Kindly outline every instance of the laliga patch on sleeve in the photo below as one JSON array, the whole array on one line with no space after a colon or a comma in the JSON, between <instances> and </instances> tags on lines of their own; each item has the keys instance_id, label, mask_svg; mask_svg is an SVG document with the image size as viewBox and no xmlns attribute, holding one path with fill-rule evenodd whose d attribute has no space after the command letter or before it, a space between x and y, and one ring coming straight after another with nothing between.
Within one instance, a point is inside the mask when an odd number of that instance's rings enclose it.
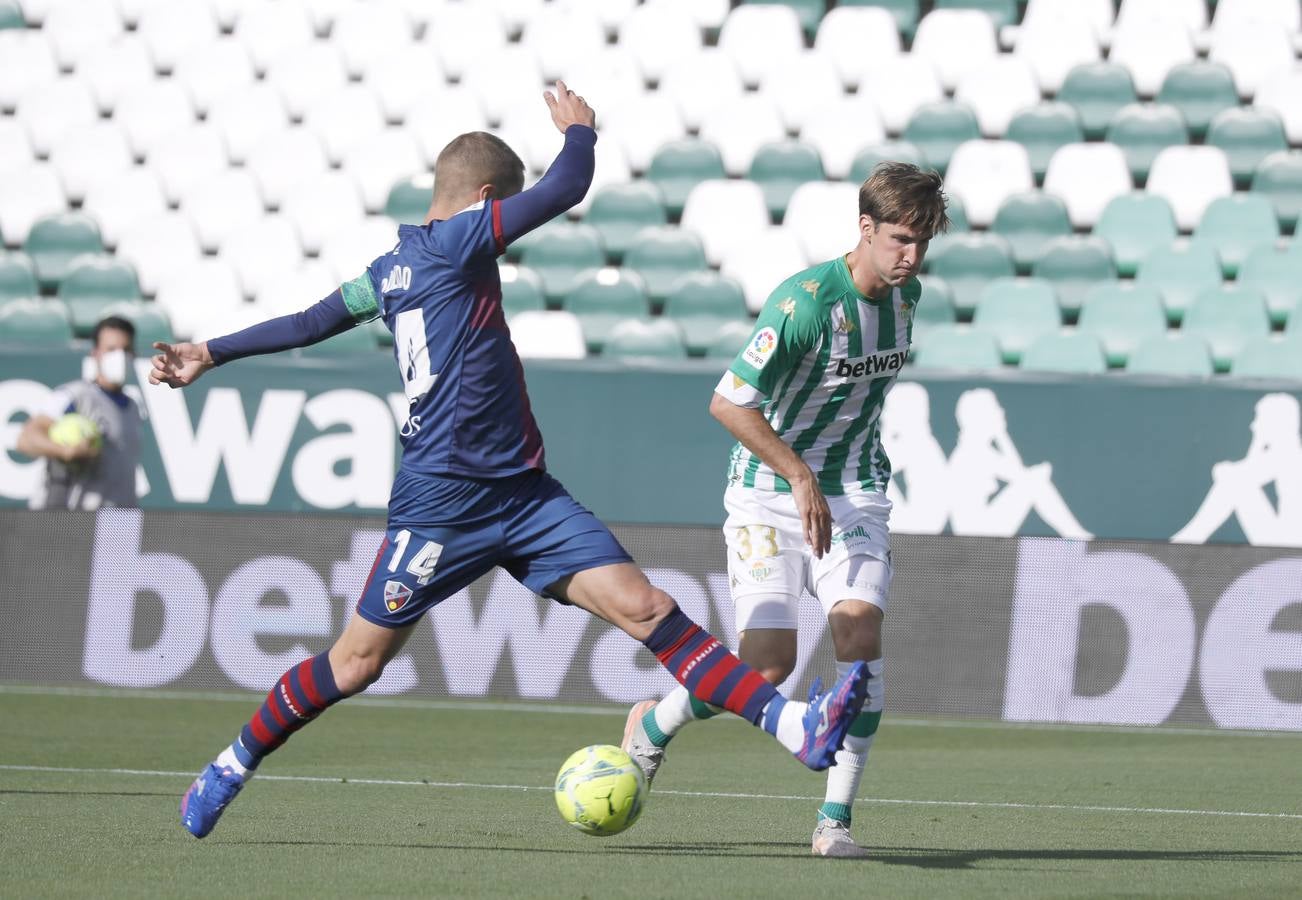
<instances>
[{"instance_id":1,"label":"laliga patch on sleeve","mask_svg":"<svg viewBox=\"0 0 1302 900\"><path fill-rule=\"evenodd\" d=\"M777 335L775 329L771 327L765 327L756 334L743 352L743 359L757 370L762 370L767 363L777 343Z\"/></svg>"}]
</instances>

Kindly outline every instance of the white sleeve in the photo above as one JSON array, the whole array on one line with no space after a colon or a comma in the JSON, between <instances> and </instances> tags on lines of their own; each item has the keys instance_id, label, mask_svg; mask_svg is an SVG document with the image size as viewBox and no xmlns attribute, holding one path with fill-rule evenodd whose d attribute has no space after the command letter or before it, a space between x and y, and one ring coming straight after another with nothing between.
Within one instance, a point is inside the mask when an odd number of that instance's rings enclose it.
<instances>
[{"instance_id":1,"label":"white sleeve","mask_svg":"<svg viewBox=\"0 0 1302 900\"><path fill-rule=\"evenodd\" d=\"M714 391L738 407L746 408L758 408L765 402L766 396L757 389L730 371L724 373Z\"/></svg>"}]
</instances>

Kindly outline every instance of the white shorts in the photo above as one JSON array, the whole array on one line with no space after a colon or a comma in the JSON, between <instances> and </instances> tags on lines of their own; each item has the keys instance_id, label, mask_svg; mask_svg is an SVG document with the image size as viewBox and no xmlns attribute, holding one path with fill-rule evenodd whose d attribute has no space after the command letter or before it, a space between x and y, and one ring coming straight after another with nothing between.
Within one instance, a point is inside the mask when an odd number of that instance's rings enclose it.
<instances>
[{"instance_id":1,"label":"white shorts","mask_svg":"<svg viewBox=\"0 0 1302 900\"><path fill-rule=\"evenodd\" d=\"M723 528L727 546L728 572L736 614L736 628L739 633L750 628L797 629L799 600L804 589L817 597L826 614L839 602L846 599L866 601L885 611L891 576L889 525L891 503L883 493L866 492L827 498L832 517L832 548L820 560L805 543L802 524L792 495L734 485L725 490L724 501L728 515Z\"/></svg>"}]
</instances>

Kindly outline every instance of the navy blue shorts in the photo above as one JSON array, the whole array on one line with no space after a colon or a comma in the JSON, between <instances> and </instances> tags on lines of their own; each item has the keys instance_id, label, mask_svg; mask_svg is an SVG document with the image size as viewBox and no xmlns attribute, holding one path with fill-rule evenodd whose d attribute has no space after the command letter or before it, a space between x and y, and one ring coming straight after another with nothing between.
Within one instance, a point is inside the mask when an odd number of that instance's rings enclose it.
<instances>
[{"instance_id":1,"label":"navy blue shorts","mask_svg":"<svg viewBox=\"0 0 1302 900\"><path fill-rule=\"evenodd\" d=\"M632 561L630 556L602 522L569 495L562 485L548 474L535 470L503 479L483 479L399 472L391 495L387 532L356 608L358 613L374 624L394 628L411 624L437 604L499 565L537 595L564 577L598 566Z\"/></svg>"}]
</instances>

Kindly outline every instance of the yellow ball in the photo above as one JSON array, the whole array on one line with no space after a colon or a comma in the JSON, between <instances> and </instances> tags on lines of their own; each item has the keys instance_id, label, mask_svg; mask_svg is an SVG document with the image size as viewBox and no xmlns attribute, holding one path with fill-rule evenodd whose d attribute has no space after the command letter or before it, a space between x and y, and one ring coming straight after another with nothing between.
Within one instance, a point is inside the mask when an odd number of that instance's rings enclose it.
<instances>
[{"instance_id":1,"label":"yellow ball","mask_svg":"<svg viewBox=\"0 0 1302 900\"><path fill-rule=\"evenodd\" d=\"M556 780L554 796L562 818L568 823L586 834L598 836L614 835L628 828L636 821L642 810L647 790L645 778L640 768L624 750L611 745L592 745L576 751L562 764Z\"/></svg>"},{"instance_id":2,"label":"yellow ball","mask_svg":"<svg viewBox=\"0 0 1302 900\"><path fill-rule=\"evenodd\" d=\"M63 415L50 427L49 436L52 442L61 446L75 446L84 440L97 449L102 446L102 434L97 424L86 416L75 412Z\"/></svg>"}]
</instances>

